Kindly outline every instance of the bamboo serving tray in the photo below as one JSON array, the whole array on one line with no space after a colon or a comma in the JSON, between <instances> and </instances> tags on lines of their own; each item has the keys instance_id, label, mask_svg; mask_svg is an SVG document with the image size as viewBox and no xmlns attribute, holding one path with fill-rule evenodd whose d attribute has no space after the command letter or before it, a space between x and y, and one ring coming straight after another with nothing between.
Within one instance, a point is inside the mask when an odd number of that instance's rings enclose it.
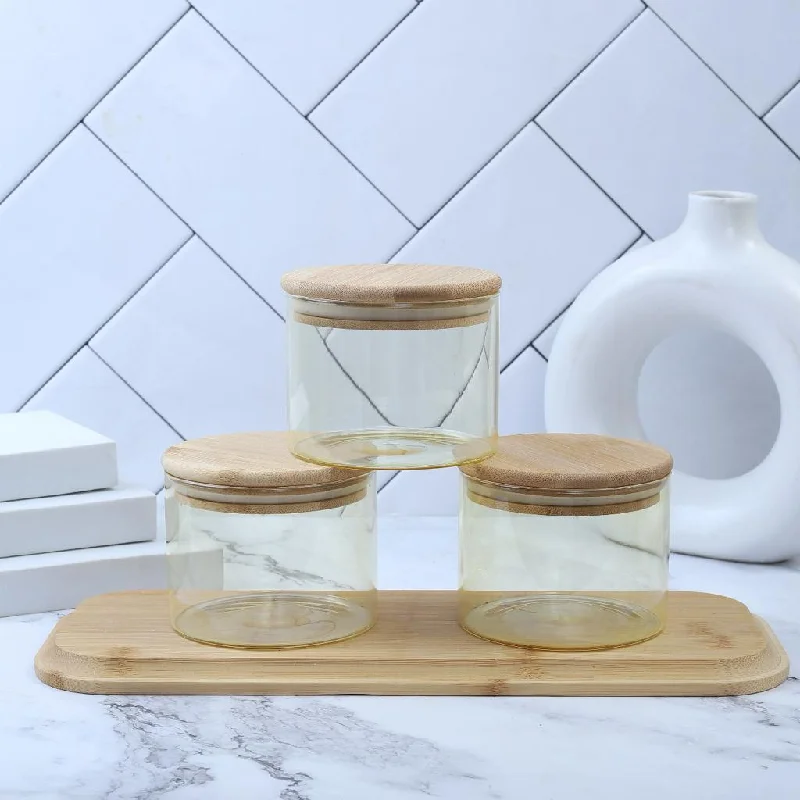
<instances>
[{"instance_id":1,"label":"bamboo serving tray","mask_svg":"<svg viewBox=\"0 0 800 800\"><path fill-rule=\"evenodd\" d=\"M528 650L485 642L462 632L456 620L456 595L448 591L380 591L378 623L371 631L347 641L303 649L268 651L226 649L198 644L176 635L169 624L167 592L139 591L103 595L89 599L59 621L35 658L36 675L48 685L68 691L97 694L325 695L348 694L389 695L713 696L757 693L778 686L788 676L788 657L768 625L737 601L717 595L687 592L670 592L668 628L658 637L642 644L612 650L574 653Z\"/></svg>"}]
</instances>

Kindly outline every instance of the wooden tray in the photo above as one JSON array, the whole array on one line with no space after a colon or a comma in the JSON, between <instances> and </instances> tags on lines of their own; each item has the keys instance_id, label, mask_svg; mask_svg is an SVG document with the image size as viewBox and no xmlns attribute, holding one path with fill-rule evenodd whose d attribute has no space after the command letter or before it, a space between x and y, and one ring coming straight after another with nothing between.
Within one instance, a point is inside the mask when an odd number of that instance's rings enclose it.
<instances>
[{"instance_id":1,"label":"wooden tray","mask_svg":"<svg viewBox=\"0 0 800 800\"><path fill-rule=\"evenodd\" d=\"M379 623L370 631L348 641L310 648L278 651L254 651L219 648L191 642L175 634L169 625L167 593L142 591L102 595L88 600L58 623L35 658L35 672L43 682L68 691L99 694L210 694L320 695L331 694L412 695L718 696L756 693L779 685L788 676L788 657L769 627L739 602L722 596L684 592L669 593L669 624L661 636L639 645L611 650L577 653L533 651L490 643L465 634L456 623L456 593L443 591L388 591L379 593Z\"/></svg>"}]
</instances>

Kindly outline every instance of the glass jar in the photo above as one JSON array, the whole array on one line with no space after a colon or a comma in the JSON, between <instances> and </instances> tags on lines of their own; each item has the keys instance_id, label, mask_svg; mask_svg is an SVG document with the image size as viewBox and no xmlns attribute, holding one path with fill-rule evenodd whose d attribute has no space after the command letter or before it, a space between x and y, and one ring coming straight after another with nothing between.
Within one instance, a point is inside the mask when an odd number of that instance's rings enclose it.
<instances>
[{"instance_id":1,"label":"glass jar","mask_svg":"<svg viewBox=\"0 0 800 800\"><path fill-rule=\"evenodd\" d=\"M289 358L288 386L289 426L293 434L293 453L315 463L375 469L418 469L456 465L484 458L492 453L496 443L498 366L497 303L501 280L496 274L473 268L391 264L304 269L284 274L281 284L290 297L288 318Z\"/></svg>"},{"instance_id":2,"label":"glass jar","mask_svg":"<svg viewBox=\"0 0 800 800\"><path fill-rule=\"evenodd\" d=\"M168 449L163 458L166 475L167 554L172 625L179 634L199 642L240 648L288 648L347 639L372 627L375 619L376 534L375 523L375 483L371 473L309 464L290 455L287 433L245 433L211 437L184 442Z\"/></svg>"},{"instance_id":3,"label":"glass jar","mask_svg":"<svg viewBox=\"0 0 800 800\"><path fill-rule=\"evenodd\" d=\"M582 434L534 434L499 437L496 455L480 463L462 467L462 493L460 515L460 565L459 614L462 627L478 637L513 645L547 649L598 649L634 643L656 636L665 625L669 545L668 479L672 468L671 454L649 443Z\"/></svg>"}]
</instances>

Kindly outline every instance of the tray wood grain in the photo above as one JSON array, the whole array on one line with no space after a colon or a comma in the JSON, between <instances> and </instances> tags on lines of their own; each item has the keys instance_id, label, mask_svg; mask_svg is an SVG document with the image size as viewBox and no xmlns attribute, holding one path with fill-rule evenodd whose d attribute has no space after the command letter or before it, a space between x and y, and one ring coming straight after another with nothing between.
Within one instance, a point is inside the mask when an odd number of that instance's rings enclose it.
<instances>
[{"instance_id":1,"label":"tray wood grain","mask_svg":"<svg viewBox=\"0 0 800 800\"><path fill-rule=\"evenodd\" d=\"M751 614L745 605L724 596L689 592L670 592L668 604L669 622L663 634L645 643L612 650L574 653L530 650L490 643L463 633L456 620L456 593L447 591L380 591L378 623L372 630L348 641L304 649L260 651L219 648L191 642L174 633L170 625L167 592L141 591L109 594L91 598L59 621L35 658L36 675L45 683L62 690L95 694L320 695L355 694L384 695L714 696L749 694L771 689L786 680L789 668L788 656L767 624Z\"/></svg>"}]
</instances>

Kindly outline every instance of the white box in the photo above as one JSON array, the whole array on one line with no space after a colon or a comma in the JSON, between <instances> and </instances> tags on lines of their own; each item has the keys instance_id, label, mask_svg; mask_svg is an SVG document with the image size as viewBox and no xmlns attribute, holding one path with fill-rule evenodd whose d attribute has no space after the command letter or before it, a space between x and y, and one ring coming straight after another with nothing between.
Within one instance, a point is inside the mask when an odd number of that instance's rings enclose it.
<instances>
[{"instance_id":1,"label":"white box","mask_svg":"<svg viewBox=\"0 0 800 800\"><path fill-rule=\"evenodd\" d=\"M116 444L106 437L48 411L0 414L0 502L12 500L59 495L110 488L117 484Z\"/></svg>"},{"instance_id":2,"label":"white box","mask_svg":"<svg viewBox=\"0 0 800 800\"><path fill-rule=\"evenodd\" d=\"M109 592L139 589L164 589L167 585L165 542L153 542L93 548L38 555L29 555L0 559L0 616L34 613L71 608L90 596Z\"/></svg>"},{"instance_id":3,"label":"white box","mask_svg":"<svg viewBox=\"0 0 800 800\"><path fill-rule=\"evenodd\" d=\"M119 487L114 489L51 497L27 499L0 503L0 558L22 555L35 554L155 540L157 529L155 494L145 489Z\"/></svg>"},{"instance_id":4,"label":"white box","mask_svg":"<svg viewBox=\"0 0 800 800\"><path fill-rule=\"evenodd\" d=\"M118 591L168 589L168 574L165 541L82 549L64 552L22 556L0 559L0 617L73 608L85 599L94 595ZM183 560L190 557L193 576L202 576L203 588L222 587L223 559L221 546L215 545L171 556L171 569L185 578L188 566Z\"/></svg>"}]
</instances>

